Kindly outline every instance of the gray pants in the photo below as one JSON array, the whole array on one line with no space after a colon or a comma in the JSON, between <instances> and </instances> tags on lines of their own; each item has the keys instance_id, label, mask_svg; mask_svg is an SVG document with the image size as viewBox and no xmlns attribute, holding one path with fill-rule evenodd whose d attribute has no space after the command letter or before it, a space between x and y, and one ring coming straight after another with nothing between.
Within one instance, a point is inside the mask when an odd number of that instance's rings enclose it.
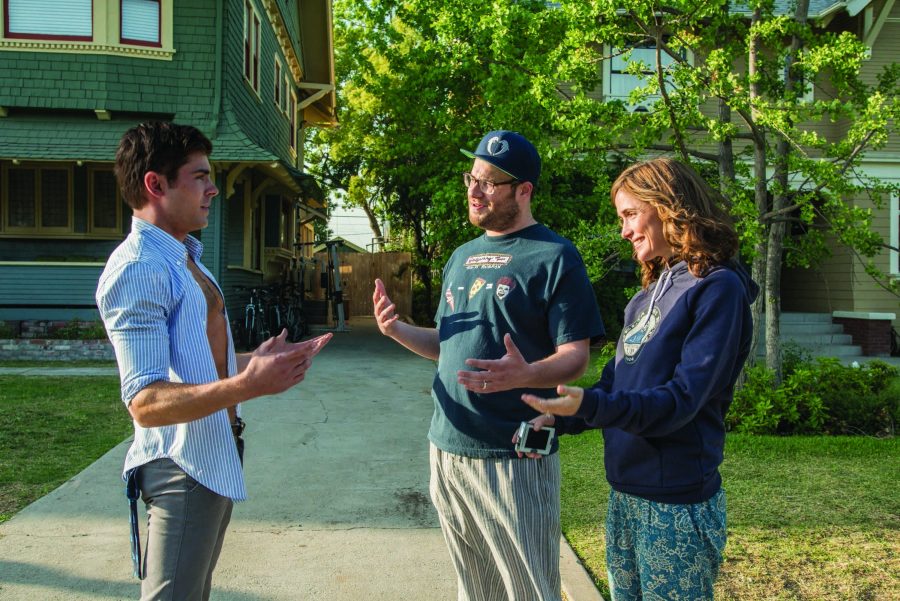
<instances>
[{"instance_id":1,"label":"gray pants","mask_svg":"<svg viewBox=\"0 0 900 601\"><path fill-rule=\"evenodd\" d=\"M233 501L211 491L189 476L170 459L159 459L140 467L138 480L148 514L148 530L144 564L145 578L142 582L141 601L207 601L210 595L212 575L219 557L225 532L231 516Z\"/></svg>"},{"instance_id":2,"label":"gray pants","mask_svg":"<svg viewBox=\"0 0 900 601\"><path fill-rule=\"evenodd\" d=\"M458 601L559 601L561 597L559 565L560 525L560 465L557 453L538 460L512 458L484 459L464 457L441 451L432 445L430 453L431 467L430 491L458 578Z\"/></svg>"}]
</instances>

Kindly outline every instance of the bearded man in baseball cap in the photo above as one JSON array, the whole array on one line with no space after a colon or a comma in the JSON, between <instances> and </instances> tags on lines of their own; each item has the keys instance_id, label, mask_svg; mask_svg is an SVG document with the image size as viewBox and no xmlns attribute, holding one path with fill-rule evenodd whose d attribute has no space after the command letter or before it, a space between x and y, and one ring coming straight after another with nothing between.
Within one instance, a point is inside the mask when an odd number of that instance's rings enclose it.
<instances>
[{"instance_id":1,"label":"bearded man in baseball cap","mask_svg":"<svg viewBox=\"0 0 900 601\"><path fill-rule=\"evenodd\" d=\"M496 130L485 135L474 152L461 149L474 163L461 177L468 197L468 219L485 233L456 249L443 270L442 298L434 320L437 327L421 327L401 321L380 279L375 281L374 312L380 331L410 350L438 363L431 394L435 408L429 432L431 473L430 491L458 577L459 599L498 599L497 593L515 601L560 601L559 561L559 496L560 468L556 440L551 437L541 454L516 451L518 426L540 415L520 400L524 393L555 397L555 387L579 378L588 366L590 342L605 333L582 259L573 245L533 218L530 204L541 173L541 159L533 144L516 131Z\"/></svg>"}]
</instances>

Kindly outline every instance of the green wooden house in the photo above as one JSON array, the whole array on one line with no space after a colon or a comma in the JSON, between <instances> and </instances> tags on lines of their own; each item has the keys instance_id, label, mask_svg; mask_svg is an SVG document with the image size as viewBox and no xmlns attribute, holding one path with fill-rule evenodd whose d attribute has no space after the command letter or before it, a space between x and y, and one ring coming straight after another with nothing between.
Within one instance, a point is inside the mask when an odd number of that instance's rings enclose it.
<instances>
[{"instance_id":1,"label":"green wooden house","mask_svg":"<svg viewBox=\"0 0 900 601\"><path fill-rule=\"evenodd\" d=\"M321 193L312 178L302 172L304 129L334 124L335 110L331 0L0 0L0 320L46 320L97 319L93 292L108 255L130 230L130 211L122 201L112 170L118 140L129 127L146 120L168 120L197 126L214 142L211 160L220 193L212 207L209 227L198 234L205 246L204 261L222 285L231 314L237 316L247 294L236 289L278 279L301 259L312 255L313 221L323 218Z\"/></svg>"}]
</instances>

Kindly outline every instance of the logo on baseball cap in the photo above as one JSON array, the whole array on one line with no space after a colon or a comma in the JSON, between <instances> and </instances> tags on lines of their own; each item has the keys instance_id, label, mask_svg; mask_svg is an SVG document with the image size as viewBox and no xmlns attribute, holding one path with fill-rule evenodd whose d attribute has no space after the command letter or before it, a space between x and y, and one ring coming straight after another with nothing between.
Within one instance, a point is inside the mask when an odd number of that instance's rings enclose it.
<instances>
[{"instance_id":1,"label":"logo on baseball cap","mask_svg":"<svg viewBox=\"0 0 900 601\"><path fill-rule=\"evenodd\" d=\"M535 187L540 176L541 166L541 159L535 147L523 136L516 132L500 130L490 132L484 136L474 153L464 149L460 149L465 156L486 161L517 180L530 181Z\"/></svg>"}]
</instances>

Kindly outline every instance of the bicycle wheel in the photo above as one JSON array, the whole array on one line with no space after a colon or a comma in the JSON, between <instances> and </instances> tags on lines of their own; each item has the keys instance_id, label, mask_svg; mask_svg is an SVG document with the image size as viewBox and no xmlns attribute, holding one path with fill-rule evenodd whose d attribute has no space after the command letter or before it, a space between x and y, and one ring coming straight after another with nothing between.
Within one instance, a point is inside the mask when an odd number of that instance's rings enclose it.
<instances>
[{"instance_id":1,"label":"bicycle wheel","mask_svg":"<svg viewBox=\"0 0 900 601\"><path fill-rule=\"evenodd\" d=\"M247 333L247 337L248 351L252 351L256 349L262 341L262 326L261 321L258 317L255 308L251 308L248 312Z\"/></svg>"},{"instance_id":2,"label":"bicycle wheel","mask_svg":"<svg viewBox=\"0 0 900 601\"><path fill-rule=\"evenodd\" d=\"M288 330L288 337L290 342L297 342L301 340L303 336L302 323L297 313L293 308L289 306L286 311L285 322L285 326Z\"/></svg>"},{"instance_id":3,"label":"bicycle wheel","mask_svg":"<svg viewBox=\"0 0 900 601\"><path fill-rule=\"evenodd\" d=\"M245 338L244 327L242 321L235 319L230 323L232 341L236 350L246 350L245 345Z\"/></svg>"}]
</instances>

